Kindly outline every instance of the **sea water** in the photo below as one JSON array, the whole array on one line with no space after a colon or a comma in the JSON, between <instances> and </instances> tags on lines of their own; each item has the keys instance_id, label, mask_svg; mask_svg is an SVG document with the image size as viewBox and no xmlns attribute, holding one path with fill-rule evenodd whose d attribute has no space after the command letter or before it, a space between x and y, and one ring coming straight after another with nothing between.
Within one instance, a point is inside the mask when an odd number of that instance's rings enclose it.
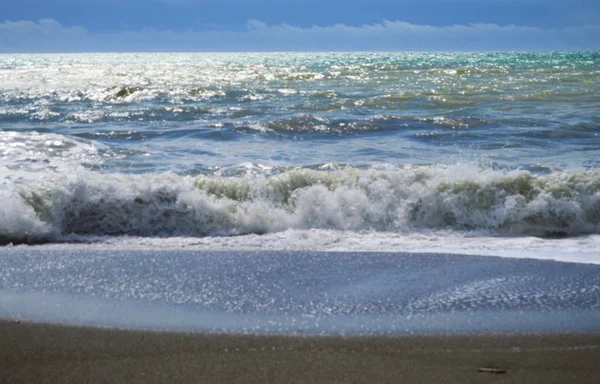
<instances>
[{"instance_id":1,"label":"sea water","mask_svg":"<svg viewBox=\"0 0 600 384\"><path fill-rule=\"evenodd\" d=\"M144 329L162 329L225 332L295 334L354 334L568 332L600 331L600 265L486 256L385 252L246 251L177 250L87 249L80 246L57 249L51 246L21 247L0 247L0 319L11 319Z\"/></svg>"},{"instance_id":2,"label":"sea water","mask_svg":"<svg viewBox=\"0 0 600 384\"><path fill-rule=\"evenodd\" d=\"M600 52L547 53L174 53L1 55L0 60L0 243L5 244L45 244L46 248L82 244L93 247L306 250L448 252L600 262Z\"/></svg>"}]
</instances>

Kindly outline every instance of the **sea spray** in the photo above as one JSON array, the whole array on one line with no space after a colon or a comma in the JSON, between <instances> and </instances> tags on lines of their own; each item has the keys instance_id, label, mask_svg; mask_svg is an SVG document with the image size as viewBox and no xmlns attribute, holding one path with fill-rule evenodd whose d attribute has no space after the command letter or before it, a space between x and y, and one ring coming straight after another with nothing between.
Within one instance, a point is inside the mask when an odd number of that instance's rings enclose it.
<instances>
[{"instance_id":1,"label":"sea spray","mask_svg":"<svg viewBox=\"0 0 600 384\"><path fill-rule=\"evenodd\" d=\"M548 236L590 234L600 233L600 174L597 170L559 171L546 175L536 175L526 171L491 171L466 165L448 167L421 167L380 170L367 170L348 167L335 170L293 169L269 176L228 177L214 176L182 176L174 174L147 174L141 175L86 173L77 177L59 179L52 185L23 184L18 186L18 192L4 193L3 199L1 236L4 242L53 241L70 234L110 236L224 236L311 228L392 232L408 232L421 229L488 230L503 234Z\"/></svg>"}]
</instances>

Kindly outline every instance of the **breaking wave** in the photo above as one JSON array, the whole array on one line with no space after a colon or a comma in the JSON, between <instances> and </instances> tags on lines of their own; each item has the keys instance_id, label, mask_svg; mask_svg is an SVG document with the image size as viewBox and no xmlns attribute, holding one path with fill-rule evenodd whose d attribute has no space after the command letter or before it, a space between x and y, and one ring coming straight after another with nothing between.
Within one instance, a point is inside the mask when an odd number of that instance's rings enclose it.
<instances>
[{"instance_id":1,"label":"breaking wave","mask_svg":"<svg viewBox=\"0 0 600 384\"><path fill-rule=\"evenodd\" d=\"M304 168L287 170L277 174L240 177L206 176L182 176L170 173L137 175L123 174L103 174L91 171L82 171L77 175L39 174L35 181L10 183L6 181L0 186L0 243L29 243L63 241L70 235L115 236L228 236L252 233L256 234L294 229L318 228L362 231L408 232L426 229L465 230L486 230L502 234L548 236L563 236L600 233L600 170L555 171L545 175L537 175L527 171L490 171L467 164L448 167L428 167L373 169L348 168L321 170Z\"/></svg>"}]
</instances>

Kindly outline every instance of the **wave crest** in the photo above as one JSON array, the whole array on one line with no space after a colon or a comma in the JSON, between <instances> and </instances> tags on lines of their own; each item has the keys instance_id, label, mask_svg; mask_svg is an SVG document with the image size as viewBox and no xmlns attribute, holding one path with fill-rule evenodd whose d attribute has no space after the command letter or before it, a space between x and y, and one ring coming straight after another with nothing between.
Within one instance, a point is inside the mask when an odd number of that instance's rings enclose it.
<instances>
[{"instance_id":1,"label":"wave crest","mask_svg":"<svg viewBox=\"0 0 600 384\"><path fill-rule=\"evenodd\" d=\"M425 167L405 169L366 170L351 168L331 170L297 169L270 176L240 177L229 178L216 176L184 177L173 174L135 175L89 173L75 179L56 180L54 184L43 187L38 184L21 185L3 193L4 204L1 211L0 239L4 242L56 241L71 234L110 236L119 235L152 236L190 236L233 235L316 228L402 232L427 229L474 230L482 229L505 234L549 236L600 233L600 170L557 172L541 176L525 171L504 172L483 170L464 165L447 168Z\"/></svg>"}]
</instances>

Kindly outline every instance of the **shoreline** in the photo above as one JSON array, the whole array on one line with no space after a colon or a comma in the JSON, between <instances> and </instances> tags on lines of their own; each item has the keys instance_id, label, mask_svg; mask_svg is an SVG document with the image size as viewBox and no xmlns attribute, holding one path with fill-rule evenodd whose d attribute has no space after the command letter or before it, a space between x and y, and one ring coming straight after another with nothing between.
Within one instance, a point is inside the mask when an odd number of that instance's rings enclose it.
<instances>
[{"instance_id":1,"label":"shoreline","mask_svg":"<svg viewBox=\"0 0 600 384\"><path fill-rule=\"evenodd\" d=\"M140 331L12 321L0 319L0 339L3 343L0 353L0 382L4 383L151 382L396 382L568 382L591 383L600 381L600 332L508 334L346 336L309 336L191 333L164 331Z\"/></svg>"},{"instance_id":2,"label":"shoreline","mask_svg":"<svg viewBox=\"0 0 600 384\"><path fill-rule=\"evenodd\" d=\"M406 235L399 235L394 232L371 232L325 229L291 229L261 234L248 233L243 235L198 237L178 236L169 238L125 236L93 236L88 238L84 236L72 235L63 239L29 244L23 243L10 243L0 247L18 250L32 250L45 249L55 251L90 251L113 252L126 250L132 252L159 251L216 252L220 253L233 252L253 252L270 253L303 252L308 251L333 254L366 253L389 254L405 253L415 255L424 255L437 254L473 257L482 257L564 262L592 265L600 265L597 249L600 245L600 234L588 234L562 238L538 237L532 235L518 236L502 234L482 234L474 237L464 236L469 232L441 233L414 233ZM486 247L481 247L482 242L486 242ZM571 247L580 247L574 252Z\"/></svg>"}]
</instances>

